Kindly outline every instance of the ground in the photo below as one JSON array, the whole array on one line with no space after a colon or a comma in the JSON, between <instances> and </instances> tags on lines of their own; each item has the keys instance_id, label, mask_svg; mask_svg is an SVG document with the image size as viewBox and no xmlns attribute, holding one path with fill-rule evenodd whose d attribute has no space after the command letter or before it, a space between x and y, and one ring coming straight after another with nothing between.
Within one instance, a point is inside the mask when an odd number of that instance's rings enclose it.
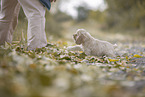
<instances>
[{"instance_id":1,"label":"ground","mask_svg":"<svg viewBox=\"0 0 145 97\"><path fill-rule=\"evenodd\" d=\"M124 35L122 34L108 33L100 31L98 28L92 30L91 28L86 28L86 26L82 25L81 28L85 28L90 31L91 35L102 40L106 40L112 43L116 43L118 46L115 51L121 54L115 58L103 57L87 56L82 52L77 51L75 52L70 51L69 53L65 48L71 45L75 45L71 37L72 35L79 26L71 26L73 27L68 26L67 30L64 31L66 37L60 41L49 41L48 46L34 51L27 51L26 48L24 39L21 39L21 41L17 41L10 44L6 43L5 46L1 46L0 51L0 97L145 97L145 43L143 38L134 37L128 34ZM70 23L68 22L64 25L66 26ZM94 24L91 26L94 28Z\"/></svg>"}]
</instances>

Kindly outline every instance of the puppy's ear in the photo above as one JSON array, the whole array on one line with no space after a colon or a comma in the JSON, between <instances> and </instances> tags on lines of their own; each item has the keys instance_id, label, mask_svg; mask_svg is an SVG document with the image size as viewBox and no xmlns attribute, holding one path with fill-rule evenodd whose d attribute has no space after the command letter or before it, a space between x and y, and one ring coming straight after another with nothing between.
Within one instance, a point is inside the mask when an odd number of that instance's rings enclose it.
<instances>
[{"instance_id":1,"label":"puppy's ear","mask_svg":"<svg viewBox=\"0 0 145 97\"><path fill-rule=\"evenodd\" d=\"M76 44L80 45L81 44L85 41L84 40L85 36L83 34L79 35L76 39Z\"/></svg>"}]
</instances>

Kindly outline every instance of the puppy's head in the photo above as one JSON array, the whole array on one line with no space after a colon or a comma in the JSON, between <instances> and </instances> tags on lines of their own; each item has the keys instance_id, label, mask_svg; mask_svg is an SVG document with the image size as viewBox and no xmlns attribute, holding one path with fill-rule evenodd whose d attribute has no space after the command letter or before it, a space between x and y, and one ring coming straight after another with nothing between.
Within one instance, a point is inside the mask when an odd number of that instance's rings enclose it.
<instances>
[{"instance_id":1,"label":"puppy's head","mask_svg":"<svg viewBox=\"0 0 145 97\"><path fill-rule=\"evenodd\" d=\"M85 42L87 37L87 31L83 29L78 29L74 35L73 36L74 39L76 44L80 45L81 44Z\"/></svg>"}]
</instances>

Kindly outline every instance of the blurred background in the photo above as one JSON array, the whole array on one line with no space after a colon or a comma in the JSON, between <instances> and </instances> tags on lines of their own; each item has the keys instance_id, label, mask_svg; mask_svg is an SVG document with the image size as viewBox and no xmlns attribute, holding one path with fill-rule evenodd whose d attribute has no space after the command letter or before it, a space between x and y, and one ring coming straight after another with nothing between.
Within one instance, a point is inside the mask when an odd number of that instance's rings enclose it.
<instances>
[{"instance_id":1,"label":"blurred background","mask_svg":"<svg viewBox=\"0 0 145 97\"><path fill-rule=\"evenodd\" d=\"M8 44L0 48L0 97L145 97L145 0L57 0L57 3L52 3L52 7L50 11L46 10L46 31L48 42L52 42L52 44L48 45L48 48L37 49L34 51L28 51L24 49L25 45L24 41L19 40L25 39L23 37L27 38L27 20L22 9L20 11L19 17L19 21L13 37L13 41L20 41L16 43L12 46ZM81 52L68 52L64 49L60 49L61 47L64 48L69 45L76 45L73 41L72 36L78 28L83 28L87 30L94 37L102 40L106 40L112 43L116 43L118 46L116 49L117 54L122 56L111 59L106 57L102 57L86 56ZM55 41L57 45L53 44Z\"/></svg>"},{"instance_id":2,"label":"blurred background","mask_svg":"<svg viewBox=\"0 0 145 97\"><path fill-rule=\"evenodd\" d=\"M134 40L143 39L145 35L145 0L57 0L57 2L56 3L52 3L52 7L50 11L46 11L46 32L48 40L49 41L60 41L58 40L71 41L72 43L72 36L75 31L80 28L84 28L85 29L89 32L96 38L104 40L115 41L113 42L119 41L123 41ZM26 39L27 27L27 20L24 14L22 9L21 9L19 17L19 23L16 30L14 34L14 40L20 40L22 32L23 32Z\"/></svg>"}]
</instances>

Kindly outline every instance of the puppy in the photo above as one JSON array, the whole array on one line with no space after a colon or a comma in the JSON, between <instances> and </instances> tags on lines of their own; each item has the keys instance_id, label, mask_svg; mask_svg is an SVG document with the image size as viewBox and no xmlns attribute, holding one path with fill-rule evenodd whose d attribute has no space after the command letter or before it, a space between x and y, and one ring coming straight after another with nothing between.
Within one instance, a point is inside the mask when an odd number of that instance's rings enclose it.
<instances>
[{"instance_id":1,"label":"puppy","mask_svg":"<svg viewBox=\"0 0 145 97\"><path fill-rule=\"evenodd\" d=\"M99 56L105 56L105 55L109 57L115 57L116 55L115 56L115 51L113 45L110 43L106 41L103 41L93 38L86 30L82 29L78 29L74 35L73 36L74 40L77 45L81 45L82 47L82 49L86 55Z\"/></svg>"},{"instance_id":2,"label":"puppy","mask_svg":"<svg viewBox=\"0 0 145 97\"><path fill-rule=\"evenodd\" d=\"M70 51L83 51L83 49L81 45L77 45L75 46L71 46L67 47L67 50Z\"/></svg>"}]
</instances>

